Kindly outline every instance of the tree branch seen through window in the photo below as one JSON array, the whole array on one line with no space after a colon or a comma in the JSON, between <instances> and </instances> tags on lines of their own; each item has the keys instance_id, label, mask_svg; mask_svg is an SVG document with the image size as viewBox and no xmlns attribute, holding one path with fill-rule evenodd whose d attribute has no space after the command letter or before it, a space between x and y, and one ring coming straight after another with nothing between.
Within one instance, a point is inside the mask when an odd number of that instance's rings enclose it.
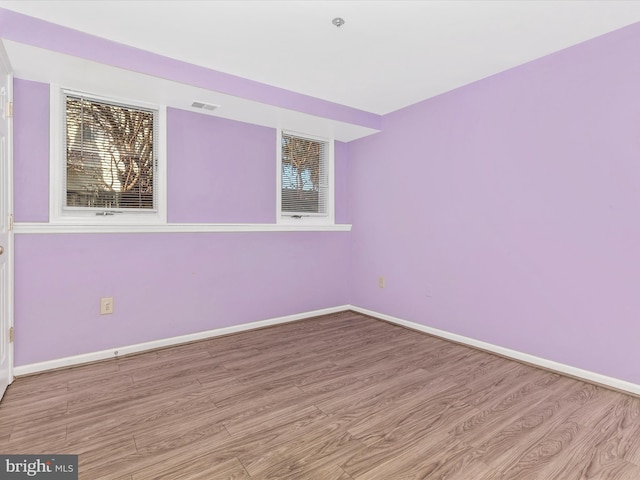
<instances>
[{"instance_id":1,"label":"tree branch seen through window","mask_svg":"<svg viewBox=\"0 0 640 480\"><path fill-rule=\"evenodd\" d=\"M105 103L81 97L68 95L66 101L66 207L90 207L102 209L154 209L154 171L155 167L154 144L155 112L137 108Z\"/></svg>"},{"instance_id":2,"label":"tree branch seen through window","mask_svg":"<svg viewBox=\"0 0 640 480\"><path fill-rule=\"evenodd\" d=\"M281 176L282 180L281 191L282 199L281 206L282 212L301 214L311 213L316 214L326 214L326 204L325 199L327 186L326 159L326 143L319 141L287 134L282 134L282 145Z\"/></svg>"}]
</instances>

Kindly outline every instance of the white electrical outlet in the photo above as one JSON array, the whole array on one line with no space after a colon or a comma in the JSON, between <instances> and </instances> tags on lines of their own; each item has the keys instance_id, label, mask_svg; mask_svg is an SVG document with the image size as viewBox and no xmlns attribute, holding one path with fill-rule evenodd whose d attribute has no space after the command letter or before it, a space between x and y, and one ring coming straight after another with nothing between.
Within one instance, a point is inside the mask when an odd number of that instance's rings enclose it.
<instances>
[{"instance_id":1,"label":"white electrical outlet","mask_svg":"<svg viewBox=\"0 0 640 480\"><path fill-rule=\"evenodd\" d=\"M380 276L378 279L378 287L381 288L385 288L386 284L386 281L384 276Z\"/></svg>"},{"instance_id":2,"label":"white electrical outlet","mask_svg":"<svg viewBox=\"0 0 640 480\"><path fill-rule=\"evenodd\" d=\"M114 308L114 304L113 297L103 297L100 301L100 314L102 315L106 315L113 314Z\"/></svg>"}]
</instances>

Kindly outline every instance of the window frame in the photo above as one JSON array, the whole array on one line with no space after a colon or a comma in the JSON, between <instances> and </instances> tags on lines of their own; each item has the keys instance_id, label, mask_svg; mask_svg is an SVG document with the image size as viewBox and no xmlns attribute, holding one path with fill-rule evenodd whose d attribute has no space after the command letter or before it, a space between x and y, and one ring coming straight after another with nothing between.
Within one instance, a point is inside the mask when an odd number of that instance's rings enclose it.
<instances>
[{"instance_id":1,"label":"window frame","mask_svg":"<svg viewBox=\"0 0 640 480\"><path fill-rule=\"evenodd\" d=\"M166 223L167 219L167 156L166 151L167 129L166 106L86 92L50 84L50 162L49 223L76 225L152 225ZM84 212L82 207L75 207L67 209L65 205L66 192L66 172L67 164L65 139L66 131L66 99L67 95L84 97L88 99L115 105L152 110L156 112L157 127L156 152L156 168L154 172L154 185L155 207L154 211L127 209L88 209ZM113 214L97 215L98 211L110 212Z\"/></svg>"},{"instance_id":2,"label":"window frame","mask_svg":"<svg viewBox=\"0 0 640 480\"><path fill-rule=\"evenodd\" d=\"M277 175L276 188L276 223L286 225L335 225L335 143L334 139L285 129L277 128L277 162L276 171ZM282 211L282 141L283 135L290 135L314 141L325 143L327 154L326 163L328 184L327 193L326 214L314 214L304 215L300 217L295 213Z\"/></svg>"}]
</instances>

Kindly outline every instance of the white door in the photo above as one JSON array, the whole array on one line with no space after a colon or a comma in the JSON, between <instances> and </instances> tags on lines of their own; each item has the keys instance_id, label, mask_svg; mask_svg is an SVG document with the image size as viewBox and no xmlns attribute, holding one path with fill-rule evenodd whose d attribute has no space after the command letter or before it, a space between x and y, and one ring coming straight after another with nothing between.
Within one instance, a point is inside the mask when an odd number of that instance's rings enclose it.
<instances>
[{"instance_id":1,"label":"white door","mask_svg":"<svg viewBox=\"0 0 640 480\"><path fill-rule=\"evenodd\" d=\"M13 354L12 334L13 318L13 210L12 133L13 99L12 95L13 79L11 66L4 47L0 41L0 399L8 386L12 382Z\"/></svg>"}]
</instances>

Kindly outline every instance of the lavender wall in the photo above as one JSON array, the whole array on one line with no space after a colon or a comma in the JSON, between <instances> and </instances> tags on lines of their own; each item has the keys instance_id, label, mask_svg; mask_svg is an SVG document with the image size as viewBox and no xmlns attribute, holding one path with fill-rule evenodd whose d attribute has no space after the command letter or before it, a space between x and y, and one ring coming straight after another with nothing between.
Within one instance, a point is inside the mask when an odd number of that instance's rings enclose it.
<instances>
[{"instance_id":1,"label":"lavender wall","mask_svg":"<svg viewBox=\"0 0 640 480\"><path fill-rule=\"evenodd\" d=\"M335 189L335 223L340 224L351 224L351 215L349 197L349 187L348 183L349 179L349 162L350 154L349 143L339 142L336 141L334 145L335 153L334 151Z\"/></svg>"},{"instance_id":2,"label":"lavender wall","mask_svg":"<svg viewBox=\"0 0 640 480\"><path fill-rule=\"evenodd\" d=\"M15 308L15 366L22 365L148 341L346 304L346 254L348 246L348 232L272 232L268 233L55 235L18 235L16 239ZM115 313L104 317L97 313L101 296L114 296Z\"/></svg>"},{"instance_id":3,"label":"lavender wall","mask_svg":"<svg viewBox=\"0 0 640 480\"><path fill-rule=\"evenodd\" d=\"M14 78L14 175L14 213L16 221L29 222L48 222L49 212L49 116L49 84L28 81Z\"/></svg>"},{"instance_id":4,"label":"lavender wall","mask_svg":"<svg viewBox=\"0 0 640 480\"><path fill-rule=\"evenodd\" d=\"M628 381L640 384L640 293L640 57L636 51L640 38L640 25L635 25L388 115L383 120L383 133L350 144L350 208L354 224L351 249L352 273L350 301L356 305ZM386 275L387 287L379 290L376 277Z\"/></svg>"},{"instance_id":5,"label":"lavender wall","mask_svg":"<svg viewBox=\"0 0 640 480\"><path fill-rule=\"evenodd\" d=\"M348 288L348 232L267 232L257 233L16 235L15 256L15 366L23 365L132 344L346 304ZM276 133L271 129L172 109L168 110L168 206L170 222L273 223L275 219ZM48 220L49 85L15 79L15 209L17 222ZM115 312L111 317L98 315L99 297L114 296ZM344 182L340 184L336 216L343 219L349 216ZM335 165L341 178L345 175L348 150L340 146Z\"/></svg>"},{"instance_id":6,"label":"lavender wall","mask_svg":"<svg viewBox=\"0 0 640 480\"><path fill-rule=\"evenodd\" d=\"M238 122L176 109L168 109L167 115L168 131L167 155L168 159L168 222L225 223L275 223L275 213L276 175L275 160L277 140L275 129Z\"/></svg>"}]
</instances>

